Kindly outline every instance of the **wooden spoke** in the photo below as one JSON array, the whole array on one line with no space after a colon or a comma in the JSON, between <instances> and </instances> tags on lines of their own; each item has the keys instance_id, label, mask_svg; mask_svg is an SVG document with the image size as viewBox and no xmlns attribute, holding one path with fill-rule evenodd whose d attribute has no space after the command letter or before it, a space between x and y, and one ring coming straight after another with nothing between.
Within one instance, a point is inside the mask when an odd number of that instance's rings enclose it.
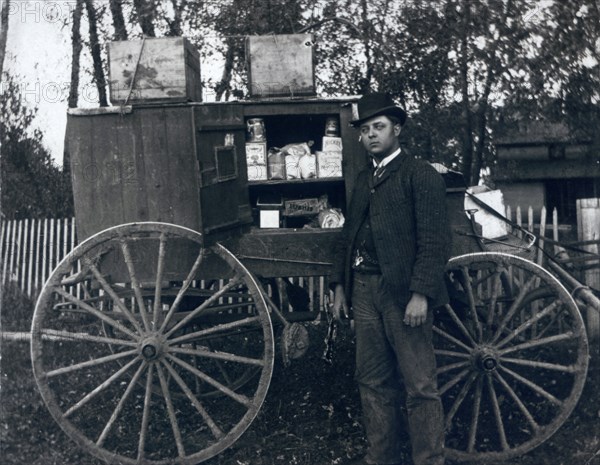
<instances>
[{"instance_id":1,"label":"wooden spoke","mask_svg":"<svg viewBox=\"0 0 600 465\"><path fill-rule=\"evenodd\" d=\"M537 368L556 371L567 373L574 373L578 370L576 365L564 365L538 361L521 359L513 358L506 358L504 357L500 360L504 363L511 363L523 366L529 366L527 367Z\"/></svg>"},{"instance_id":2,"label":"wooden spoke","mask_svg":"<svg viewBox=\"0 0 600 465\"><path fill-rule=\"evenodd\" d=\"M538 394L558 406L562 406L562 401L561 401L538 385L511 370L504 366L500 366L500 369L508 374L518 381L525 385Z\"/></svg>"},{"instance_id":3,"label":"wooden spoke","mask_svg":"<svg viewBox=\"0 0 600 465\"><path fill-rule=\"evenodd\" d=\"M465 289L467 293L468 300L471 313L476 328L478 341L482 341L483 335L481 323L477 314L477 310L474 297L472 284L470 279L469 272L467 267L463 267L461 269L465 283Z\"/></svg>"},{"instance_id":4,"label":"wooden spoke","mask_svg":"<svg viewBox=\"0 0 600 465\"><path fill-rule=\"evenodd\" d=\"M116 293L114 290L102 275L96 266L86 257L84 257L83 261L88 263L87 264L105 292L110 296L113 301L134 327L138 333L143 333L143 331L139 324L133 315L122 302L120 297Z\"/></svg>"},{"instance_id":5,"label":"wooden spoke","mask_svg":"<svg viewBox=\"0 0 600 465\"><path fill-rule=\"evenodd\" d=\"M101 320L135 340L139 340L139 336L134 333L125 327L121 322L114 320L102 312L82 301L76 297L62 289L57 287L53 290L59 294L66 299L89 312Z\"/></svg>"},{"instance_id":6,"label":"wooden spoke","mask_svg":"<svg viewBox=\"0 0 600 465\"><path fill-rule=\"evenodd\" d=\"M249 408L251 404L251 399L243 395L236 393L216 380L180 359L168 353L167 358L171 361L181 366L189 371L202 380L216 388L224 394L235 400L246 407Z\"/></svg>"},{"instance_id":7,"label":"wooden spoke","mask_svg":"<svg viewBox=\"0 0 600 465\"><path fill-rule=\"evenodd\" d=\"M96 442L96 445L102 447L108 435L131 393L138 382L144 370L148 367L147 362L144 361L140 366L129 383L124 393L120 399L112 414Z\"/></svg>"},{"instance_id":8,"label":"wooden spoke","mask_svg":"<svg viewBox=\"0 0 600 465\"><path fill-rule=\"evenodd\" d=\"M211 431L211 432L216 439L221 439L224 435L223 431L219 428L207 412L201 403L196 397L188 386L170 364L163 360L163 363L169 373L179 386L199 413Z\"/></svg>"},{"instance_id":9,"label":"wooden spoke","mask_svg":"<svg viewBox=\"0 0 600 465\"><path fill-rule=\"evenodd\" d=\"M468 352L471 352L473 349L469 347L465 344L438 327L434 325L432 329L435 332L441 336L445 338L456 345L464 349Z\"/></svg>"},{"instance_id":10,"label":"wooden spoke","mask_svg":"<svg viewBox=\"0 0 600 465\"><path fill-rule=\"evenodd\" d=\"M156 275L153 320L153 328L158 327L159 316L161 309L162 301L161 303L162 280L164 268L166 249L166 236L164 232L161 232L159 242L159 247L157 267ZM159 374L161 373L159 369Z\"/></svg>"},{"instance_id":11,"label":"wooden spoke","mask_svg":"<svg viewBox=\"0 0 600 465\"><path fill-rule=\"evenodd\" d=\"M494 415L502 449L505 450L509 449L509 447L506 436L506 433L500 409L498 400L491 375L486 373L486 379L489 393L492 404Z\"/></svg>"},{"instance_id":12,"label":"wooden spoke","mask_svg":"<svg viewBox=\"0 0 600 465\"><path fill-rule=\"evenodd\" d=\"M542 310L537 313L534 317L529 319L524 323L515 329L513 329L507 337L501 341L496 344L496 348L501 348L517 336L533 326L536 323L546 316L553 312L558 306L562 304L561 300L556 300Z\"/></svg>"},{"instance_id":13,"label":"wooden spoke","mask_svg":"<svg viewBox=\"0 0 600 465\"><path fill-rule=\"evenodd\" d=\"M486 322L487 327L491 328L493 324L496 311L497 300L501 287L500 272L496 271L490 277L491 283L492 293L490 297L490 301L487 321Z\"/></svg>"},{"instance_id":14,"label":"wooden spoke","mask_svg":"<svg viewBox=\"0 0 600 465\"><path fill-rule=\"evenodd\" d=\"M64 415L66 418L76 411L95 397L101 392L118 379L136 363L141 359L137 357L125 365L102 383L86 395L79 401L65 412Z\"/></svg>"},{"instance_id":15,"label":"wooden spoke","mask_svg":"<svg viewBox=\"0 0 600 465\"><path fill-rule=\"evenodd\" d=\"M477 385L475 389L475 393L472 410L471 421L468 440L467 451L471 453L474 451L476 441L476 437L478 429L482 394L483 388L483 378L479 377L477 381Z\"/></svg>"},{"instance_id":16,"label":"wooden spoke","mask_svg":"<svg viewBox=\"0 0 600 465\"><path fill-rule=\"evenodd\" d=\"M184 447L180 429L179 428L168 385L161 366L157 364L156 367L161 387L162 392L167 409L169 419L175 440L179 456L180 457L185 457L186 453Z\"/></svg>"},{"instance_id":17,"label":"wooden spoke","mask_svg":"<svg viewBox=\"0 0 600 465\"><path fill-rule=\"evenodd\" d=\"M498 381L502 386L517 405L519 409L525 417L530 425L534 431L538 431L540 427L538 423L535 420L530 412L515 392L506 381L498 372L499 371L494 371L494 375Z\"/></svg>"},{"instance_id":18,"label":"wooden spoke","mask_svg":"<svg viewBox=\"0 0 600 465\"><path fill-rule=\"evenodd\" d=\"M75 333L67 331L47 329L41 330L41 335L43 339L55 341L76 341L98 343L102 343L119 346L124 346L137 347L138 342L134 341L92 335L87 333L80 333L82 332Z\"/></svg>"},{"instance_id":19,"label":"wooden spoke","mask_svg":"<svg viewBox=\"0 0 600 465\"><path fill-rule=\"evenodd\" d=\"M180 344L186 341L197 340L206 336L229 331L238 328L254 324L259 323L260 319L257 315L256 317L250 317L228 323L220 324L210 328L204 329L190 333L188 333L170 340L169 343L172 346L176 344Z\"/></svg>"},{"instance_id":20,"label":"wooden spoke","mask_svg":"<svg viewBox=\"0 0 600 465\"><path fill-rule=\"evenodd\" d=\"M145 393L139 439L138 448L138 461L141 463L145 456L145 447L147 440L150 417L151 400L153 389L152 390L153 382L153 370L154 364L149 364L146 377Z\"/></svg>"},{"instance_id":21,"label":"wooden spoke","mask_svg":"<svg viewBox=\"0 0 600 465\"><path fill-rule=\"evenodd\" d=\"M445 307L453 322L458 327L468 340L472 346L476 346L477 344L467 329L457 315L448 303Z\"/></svg>"},{"instance_id":22,"label":"wooden spoke","mask_svg":"<svg viewBox=\"0 0 600 465\"><path fill-rule=\"evenodd\" d=\"M437 355L453 357L460 358L467 358L467 359L471 357L471 355L467 353L451 351L440 349L435 349L434 353Z\"/></svg>"},{"instance_id":23,"label":"wooden spoke","mask_svg":"<svg viewBox=\"0 0 600 465\"><path fill-rule=\"evenodd\" d=\"M462 368L469 365L471 363L467 361L461 361L463 362L458 362L442 366L443 367L438 367L436 371L438 375L442 374L446 372L451 371L455 369Z\"/></svg>"},{"instance_id":24,"label":"wooden spoke","mask_svg":"<svg viewBox=\"0 0 600 465\"><path fill-rule=\"evenodd\" d=\"M210 358L220 360L228 361L257 366L264 366L264 360L240 356L225 352L217 352L201 348L191 349L175 347L170 347L170 352L185 354L201 357Z\"/></svg>"},{"instance_id":25,"label":"wooden spoke","mask_svg":"<svg viewBox=\"0 0 600 465\"><path fill-rule=\"evenodd\" d=\"M450 429L454 417L461 405L464 401L468 392L473 384L477 378L478 374L476 373L471 373L471 376L469 378L464 384L461 390L452 405L446 416L445 425L446 432Z\"/></svg>"},{"instance_id":26,"label":"wooden spoke","mask_svg":"<svg viewBox=\"0 0 600 465\"><path fill-rule=\"evenodd\" d=\"M440 388L440 394L442 395L452 387L462 380L463 379L468 375L470 371L469 369L466 369L462 371L457 375Z\"/></svg>"},{"instance_id":27,"label":"wooden spoke","mask_svg":"<svg viewBox=\"0 0 600 465\"><path fill-rule=\"evenodd\" d=\"M496 331L491 341L492 344L496 342L501 335L503 331L508 323L514 316L517 311L520 307L523 300L531 288L535 281L535 276L530 278L529 278L527 282L523 285L518 295L512 304L496 330Z\"/></svg>"},{"instance_id":28,"label":"wooden spoke","mask_svg":"<svg viewBox=\"0 0 600 465\"><path fill-rule=\"evenodd\" d=\"M178 309L181 301L186 292L191 284L195 276L202 261L204 255L202 249L198 255L191 269L182 285L181 289L178 292L176 297L162 323L159 332L164 332L172 317Z\"/></svg>"},{"instance_id":29,"label":"wooden spoke","mask_svg":"<svg viewBox=\"0 0 600 465\"><path fill-rule=\"evenodd\" d=\"M534 340L506 348L499 351L499 355L503 355L514 352L523 350L527 350L533 348L545 345L552 344L559 342L566 341L573 339L576 335L570 331L565 333Z\"/></svg>"},{"instance_id":30,"label":"wooden spoke","mask_svg":"<svg viewBox=\"0 0 600 465\"><path fill-rule=\"evenodd\" d=\"M211 305L216 301L224 294L228 291L241 283L241 279L238 277L232 280L222 288L213 294L212 296L191 312L183 319L173 326L170 330L166 332L165 336L169 337L175 332L190 322L195 318L203 311Z\"/></svg>"},{"instance_id":31,"label":"wooden spoke","mask_svg":"<svg viewBox=\"0 0 600 465\"><path fill-rule=\"evenodd\" d=\"M136 273L129 246L125 238L121 237L120 241L121 249L128 271L131 281L131 285L138 305L140 314L145 328L148 331L150 327L146 314L146 310L145 305Z\"/></svg>"},{"instance_id":32,"label":"wooden spoke","mask_svg":"<svg viewBox=\"0 0 600 465\"><path fill-rule=\"evenodd\" d=\"M129 351L113 354L95 359L90 360L50 371L47 374L48 377L52 377L68 373L82 369L96 366L130 356L137 354L137 350L131 350Z\"/></svg>"}]
</instances>

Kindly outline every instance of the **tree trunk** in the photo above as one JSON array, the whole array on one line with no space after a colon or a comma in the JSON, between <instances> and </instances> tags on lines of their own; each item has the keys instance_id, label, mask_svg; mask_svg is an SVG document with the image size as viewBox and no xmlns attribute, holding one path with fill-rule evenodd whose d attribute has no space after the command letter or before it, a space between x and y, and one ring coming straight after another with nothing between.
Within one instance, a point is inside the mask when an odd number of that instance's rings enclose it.
<instances>
[{"instance_id":1,"label":"tree trunk","mask_svg":"<svg viewBox=\"0 0 600 465\"><path fill-rule=\"evenodd\" d=\"M71 74L70 89L68 101L68 108L76 108L78 103L78 97L80 65L80 57L82 49L82 41L80 28L83 9L83 0L77 0L73 13L72 36L72 59Z\"/></svg>"},{"instance_id":2,"label":"tree trunk","mask_svg":"<svg viewBox=\"0 0 600 465\"><path fill-rule=\"evenodd\" d=\"M110 7L112 18L113 26L115 30L114 36L115 40L120 41L124 41L128 39L128 36L123 13L122 6L122 0L110 0Z\"/></svg>"},{"instance_id":3,"label":"tree trunk","mask_svg":"<svg viewBox=\"0 0 600 465\"><path fill-rule=\"evenodd\" d=\"M2 4L0 30L0 80L3 72L3 67L5 56L9 23L9 8L10 0L2 0Z\"/></svg>"},{"instance_id":4,"label":"tree trunk","mask_svg":"<svg viewBox=\"0 0 600 465\"><path fill-rule=\"evenodd\" d=\"M81 19L83 11L83 0L77 0L73 11L72 38L72 55L71 76L68 103L68 108L76 108L78 104L79 91L80 59L82 48L82 41L80 28L81 24ZM65 135L65 141L63 155L63 175L67 181L70 175L70 154L68 150Z\"/></svg>"},{"instance_id":5,"label":"tree trunk","mask_svg":"<svg viewBox=\"0 0 600 465\"><path fill-rule=\"evenodd\" d=\"M467 179L467 184L471 185L472 181L471 176L471 171L473 155L473 126L468 87L469 86L468 67L468 39L469 33L468 29L471 22L470 15L470 0L466 0L461 3L464 10L464 15L462 27L460 67L460 77L464 124L463 139L463 151L462 170L463 174Z\"/></svg>"},{"instance_id":6,"label":"tree trunk","mask_svg":"<svg viewBox=\"0 0 600 465\"><path fill-rule=\"evenodd\" d=\"M155 0L134 0L133 2L136 13L138 17L138 21L142 30L143 34L147 37L155 37L155 33L154 26L153 22L155 14Z\"/></svg>"},{"instance_id":7,"label":"tree trunk","mask_svg":"<svg viewBox=\"0 0 600 465\"><path fill-rule=\"evenodd\" d=\"M360 94L368 93L374 73L374 66L372 60L370 42L370 32L368 28L372 27L371 23L368 18L368 2L365 0L361 0L361 16L363 39L363 44L365 48L366 67L364 80L358 83L359 91Z\"/></svg>"},{"instance_id":8,"label":"tree trunk","mask_svg":"<svg viewBox=\"0 0 600 465\"><path fill-rule=\"evenodd\" d=\"M108 106L106 91L106 81L102 63L101 48L98 33L96 11L94 7L93 0L85 0L87 14L88 16L90 39L90 48L93 61L94 79L98 90L99 98L99 104L103 107Z\"/></svg>"},{"instance_id":9,"label":"tree trunk","mask_svg":"<svg viewBox=\"0 0 600 465\"><path fill-rule=\"evenodd\" d=\"M216 98L215 96L216 101L221 101L224 94L228 97L231 86L232 73L233 69L235 54L234 52L235 46L232 40L228 40L228 46L227 51L225 57L225 62L221 81L215 86Z\"/></svg>"},{"instance_id":10,"label":"tree trunk","mask_svg":"<svg viewBox=\"0 0 600 465\"><path fill-rule=\"evenodd\" d=\"M168 35L176 37L183 35L182 26L182 10L183 4L178 4L177 0L171 0L172 6L174 13L174 18L172 21L168 21L169 26L169 30Z\"/></svg>"}]
</instances>

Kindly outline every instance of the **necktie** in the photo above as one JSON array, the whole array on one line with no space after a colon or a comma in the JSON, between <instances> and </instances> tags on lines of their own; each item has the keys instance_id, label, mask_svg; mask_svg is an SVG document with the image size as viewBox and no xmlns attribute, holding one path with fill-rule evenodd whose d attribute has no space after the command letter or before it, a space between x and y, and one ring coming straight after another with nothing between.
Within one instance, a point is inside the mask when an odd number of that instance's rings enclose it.
<instances>
[{"instance_id":1,"label":"necktie","mask_svg":"<svg viewBox=\"0 0 600 465\"><path fill-rule=\"evenodd\" d=\"M377 178L381 177L383 173L385 170L385 166L380 164L381 165L378 165L373 174L374 177Z\"/></svg>"}]
</instances>

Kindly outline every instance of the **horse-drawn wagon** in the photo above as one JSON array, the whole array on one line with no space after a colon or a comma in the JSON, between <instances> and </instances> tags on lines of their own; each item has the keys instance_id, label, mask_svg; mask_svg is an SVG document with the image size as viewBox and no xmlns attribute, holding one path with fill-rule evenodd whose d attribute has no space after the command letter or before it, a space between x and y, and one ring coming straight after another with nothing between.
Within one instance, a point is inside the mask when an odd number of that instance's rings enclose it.
<instances>
[{"instance_id":1,"label":"horse-drawn wagon","mask_svg":"<svg viewBox=\"0 0 600 465\"><path fill-rule=\"evenodd\" d=\"M277 216L280 228L260 228L260 212L265 198L301 201L326 198L329 207L344 210L357 172L367 160L351 126L353 99L304 98L257 102L152 104L107 109L73 110L68 119L67 137L73 183L79 245L59 264L40 293L30 337L34 374L45 404L64 431L88 452L112 464L196 464L230 447L253 421L268 391L275 357L273 322L292 328L292 322L314 319L318 311L278 309L264 288L265 279L328 276L332 245L340 229L309 227L307 216ZM588 365L587 337L580 313L568 290L549 272L518 254L521 248L482 243L464 212L465 185L453 174L446 174L448 203L454 236L453 255L446 272L452 303L438 312L435 329L439 384L446 412L448 456L459 460L502 459L525 453L552 435L571 413L581 393ZM318 141L328 120L337 121L343 146L343 176L249 181L245 149L247 121L262 118L273 147L301 141Z\"/></svg>"}]
</instances>

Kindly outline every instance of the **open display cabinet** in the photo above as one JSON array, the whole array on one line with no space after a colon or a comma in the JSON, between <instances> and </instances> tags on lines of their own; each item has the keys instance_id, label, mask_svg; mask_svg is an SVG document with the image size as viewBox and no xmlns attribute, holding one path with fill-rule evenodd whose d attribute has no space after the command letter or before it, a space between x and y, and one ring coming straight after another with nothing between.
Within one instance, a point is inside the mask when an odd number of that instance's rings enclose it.
<instances>
[{"instance_id":1,"label":"open display cabinet","mask_svg":"<svg viewBox=\"0 0 600 465\"><path fill-rule=\"evenodd\" d=\"M305 227L319 227L315 217L319 209L325 207L338 209L345 213L346 203L350 193L351 182L365 157L355 131L349 125L352 115L351 101L345 100L314 100L288 101L245 104L244 109L245 123L261 120L264 130L267 164L266 175L261 179L249 179L248 185L250 204L253 211L254 225L258 227L273 226L271 222L265 225L261 221L261 213L265 211L278 211L280 221L274 226L294 230ZM270 156L277 149L288 147L292 144L302 144L310 150L314 169L310 168L307 173L303 166L295 166L298 160L293 157L285 156L285 173L275 179L271 179ZM339 170L330 169L322 163L329 151L324 154L324 140L327 124L332 121L337 131L338 137L329 137L329 141L339 142L341 165ZM248 160L248 170L252 169L252 160Z\"/></svg>"}]
</instances>

